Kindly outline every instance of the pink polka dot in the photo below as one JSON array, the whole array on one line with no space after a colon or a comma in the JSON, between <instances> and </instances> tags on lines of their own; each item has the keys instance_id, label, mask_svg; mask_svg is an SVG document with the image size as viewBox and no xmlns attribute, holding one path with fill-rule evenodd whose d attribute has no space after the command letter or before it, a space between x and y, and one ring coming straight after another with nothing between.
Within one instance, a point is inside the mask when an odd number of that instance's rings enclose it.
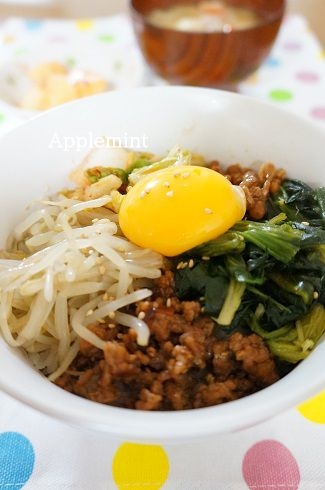
<instances>
[{"instance_id":1,"label":"pink polka dot","mask_svg":"<svg viewBox=\"0 0 325 490\"><path fill-rule=\"evenodd\" d=\"M299 51L302 47L302 46L299 42L293 41L289 41L283 44L283 48L289 51Z\"/></svg>"},{"instance_id":2,"label":"pink polka dot","mask_svg":"<svg viewBox=\"0 0 325 490\"><path fill-rule=\"evenodd\" d=\"M294 457L287 447L278 441L272 440L264 440L253 445L246 453L243 460L242 469L243 476L250 490L270 490L271 488L275 490L297 490L300 482L300 474L298 465Z\"/></svg>"},{"instance_id":3,"label":"pink polka dot","mask_svg":"<svg viewBox=\"0 0 325 490\"><path fill-rule=\"evenodd\" d=\"M296 78L300 81L308 83L313 83L318 81L320 77L319 76L318 74L314 72L302 71L303 72L299 72L296 74Z\"/></svg>"},{"instance_id":4,"label":"pink polka dot","mask_svg":"<svg viewBox=\"0 0 325 490\"><path fill-rule=\"evenodd\" d=\"M320 107L316 107L311 110L311 116L317 119L324 120L325 120L325 106L318 106Z\"/></svg>"}]
</instances>

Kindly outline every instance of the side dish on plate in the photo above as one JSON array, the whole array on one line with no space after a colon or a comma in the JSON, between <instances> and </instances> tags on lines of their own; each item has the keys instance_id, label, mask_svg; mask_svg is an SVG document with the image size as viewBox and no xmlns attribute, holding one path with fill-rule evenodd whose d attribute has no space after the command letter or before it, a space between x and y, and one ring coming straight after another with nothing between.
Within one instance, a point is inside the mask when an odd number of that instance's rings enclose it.
<instances>
[{"instance_id":1,"label":"side dish on plate","mask_svg":"<svg viewBox=\"0 0 325 490\"><path fill-rule=\"evenodd\" d=\"M109 89L109 84L105 79L96 73L90 70L85 70L69 67L65 64L54 61L39 64L28 70L27 75L30 85L24 94L20 103L21 108L32 110L45 110L67 102L87 96L103 92Z\"/></svg>"},{"instance_id":2,"label":"side dish on plate","mask_svg":"<svg viewBox=\"0 0 325 490\"><path fill-rule=\"evenodd\" d=\"M164 156L119 149L110 167L94 165L89 157L72 174L73 188L63 189L53 196L31 204L22 220L12 231L0 260L0 331L9 345L23 349L35 367L64 389L91 400L120 407L144 410L181 410L211 406L244 397L272 384L289 372L312 351L325 331L325 188L312 188L270 163L254 165L250 168L236 164L225 167L218 160L207 161L201 156L177 147Z\"/></svg>"}]
</instances>

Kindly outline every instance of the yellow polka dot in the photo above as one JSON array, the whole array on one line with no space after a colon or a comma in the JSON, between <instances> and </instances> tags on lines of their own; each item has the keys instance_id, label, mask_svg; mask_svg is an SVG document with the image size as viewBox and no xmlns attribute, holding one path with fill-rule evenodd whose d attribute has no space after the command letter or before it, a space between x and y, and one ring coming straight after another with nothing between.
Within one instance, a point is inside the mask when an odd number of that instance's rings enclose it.
<instances>
[{"instance_id":1,"label":"yellow polka dot","mask_svg":"<svg viewBox=\"0 0 325 490\"><path fill-rule=\"evenodd\" d=\"M86 31L92 29L93 25L94 25L94 21L90 19L81 19L76 21L76 28L80 31Z\"/></svg>"},{"instance_id":2,"label":"yellow polka dot","mask_svg":"<svg viewBox=\"0 0 325 490\"><path fill-rule=\"evenodd\" d=\"M321 60L325 60L325 50L321 51L320 50L319 57Z\"/></svg>"},{"instance_id":3,"label":"yellow polka dot","mask_svg":"<svg viewBox=\"0 0 325 490\"><path fill-rule=\"evenodd\" d=\"M297 407L302 416L311 421L320 424L325 424L325 391L324 391L312 398L301 404Z\"/></svg>"},{"instance_id":4,"label":"yellow polka dot","mask_svg":"<svg viewBox=\"0 0 325 490\"><path fill-rule=\"evenodd\" d=\"M14 37L9 35L5 35L3 39L3 43L6 44L12 44L15 40L15 38Z\"/></svg>"},{"instance_id":5,"label":"yellow polka dot","mask_svg":"<svg viewBox=\"0 0 325 490\"><path fill-rule=\"evenodd\" d=\"M167 455L162 447L155 445L145 445L130 443L125 443L120 446L115 454L112 468L114 480L119 490L159 490L166 481L168 476L169 468L169 463Z\"/></svg>"}]
</instances>

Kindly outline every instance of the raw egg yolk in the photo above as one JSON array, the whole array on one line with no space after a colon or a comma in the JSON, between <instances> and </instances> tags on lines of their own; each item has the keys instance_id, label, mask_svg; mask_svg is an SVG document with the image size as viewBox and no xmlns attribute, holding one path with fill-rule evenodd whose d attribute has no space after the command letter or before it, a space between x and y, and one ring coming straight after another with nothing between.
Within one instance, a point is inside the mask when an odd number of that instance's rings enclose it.
<instances>
[{"instance_id":1,"label":"raw egg yolk","mask_svg":"<svg viewBox=\"0 0 325 490\"><path fill-rule=\"evenodd\" d=\"M224 176L206 167L192 166L178 166L157 171L143 178L130 189L122 202L119 214L119 222L121 230L130 241L144 248L149 248L166 256L175 256L203 243L221 235L243 218L246 210L246 201L242 189L231 184Z\"/></svg>"}]
</instances>

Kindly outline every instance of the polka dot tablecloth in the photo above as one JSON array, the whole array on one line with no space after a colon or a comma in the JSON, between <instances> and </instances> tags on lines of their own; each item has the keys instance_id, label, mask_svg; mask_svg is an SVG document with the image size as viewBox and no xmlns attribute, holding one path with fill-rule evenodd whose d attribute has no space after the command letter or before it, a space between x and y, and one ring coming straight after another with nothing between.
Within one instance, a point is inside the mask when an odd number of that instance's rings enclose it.
<instances>
[{"instance_id":1,"label":"polka dot tablecloth","mask_svg":"<svg viewBox=\"0 0 325 490\"><path fill-rule=\"evenodd\" d=\"M116 89L159 83L149 73L137 48L129 20L124 16L116 16L107 19L70 21L49 21L10 19L0 25L0 135L32 115L11 105L23 88L20 79L21 69L44 61L57 60L70 66L91 69L109 80ZM309 29L304 19L298 16L291 16L285 19L277 41L271 54L259 71L239 86L239 92L264 99L282 107L325 124L325 52Z\"/></svg>"},{"instance_id":2,"label":"polka dot tablecloth","mask_svg":"<svg viewBox=\"0 0 325 490\"><path fill-rule=\"evenodd\" d=\"M271 54L259 71L252 76L240 86L240 92L245 94L262 98L294 112L311 118L316 121L325 123L325 53L314 36L309 31L303 18L294 16L285 19L281 32Z\"/></svg>"},{"instance_id":3,"label":"polka dot tablecloth","mask_svg":"<svg viewBox=\"0 0 325 490\"><path fill-rule=\"evenodd\" d=\"M59 490L63 489L89 490L232 490L325 490L325 390L312 399L275 418L257 426L237 433L215 437L208 440L184 445L170 446L135 444L132 440L117 441L98 433L80 430L62 424L30 409L0 393L0 489ZM31 115L13 107L9 103L18 83L15 65L54 58L78 66L90 66L109 78L117 88L152 83L135 44L128 19L120 16L108 19L71 22L57 21L26 21L11 18L0 26L0 133L5 133ZM260 70L238 88L240 92L261 98L317 121L321 124L325 123L325 74L324 53L301 17L290 17L284 22L280 35L271 55Z\"/></svg>"},{"instance_id":4,"label":"polka dot tablecloth","mask_svg":"<svg viewBox=\"0 0 325 490\"><path fill-rule=\"evenodd\" d=\"M237 490L325 490L325 467L324 462L325 440L325 392L296 408L256 427L232 434L219 436L209 440L183 445L153 445L137 444L132 441L115 441L102 434L79 430L62 424L21 405L4 395L0 395L0 489L53 490L69 489L84 490Z\"/></svg>"}]
</instances>

